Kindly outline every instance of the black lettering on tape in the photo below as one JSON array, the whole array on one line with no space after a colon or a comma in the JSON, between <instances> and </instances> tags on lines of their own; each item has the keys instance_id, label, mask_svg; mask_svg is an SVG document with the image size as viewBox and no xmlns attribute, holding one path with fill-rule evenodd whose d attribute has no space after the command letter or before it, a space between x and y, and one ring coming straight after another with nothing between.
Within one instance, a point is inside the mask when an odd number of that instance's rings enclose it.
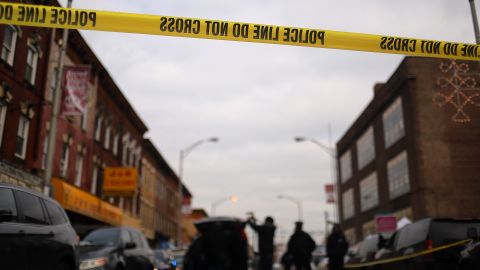
<instances>
[{"instance_id":1,"label":"black lettering on tape","mask_svg":"<svg viewBox=\"0 0 480 270\"><path fill-rule=\"evenodd\" d=\"M13 7L10 5L6 5L0 4L0 19L7 20L12 20L13 16Z\"/></svg>"}]
</instances>

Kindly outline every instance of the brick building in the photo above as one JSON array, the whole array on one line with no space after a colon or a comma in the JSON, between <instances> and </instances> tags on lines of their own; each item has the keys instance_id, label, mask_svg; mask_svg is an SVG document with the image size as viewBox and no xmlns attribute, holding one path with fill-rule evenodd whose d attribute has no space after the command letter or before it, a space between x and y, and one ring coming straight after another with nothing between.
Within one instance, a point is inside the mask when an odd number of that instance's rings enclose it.
<instances>
[{"instance_id":1,"label":"brick building","mask_svg":"<svg viewBox=\"0 0 480 270\"><path fill-rule=\"evenodd\" d=\"M108 72L78 31L70 30L65 65L70 66L87 65L91 67L91 74L88 88L89 98L86 113L78 116L59 116L55 142L52 185L54 189L53 197L65 208L76 231L81 236L94 228L111 225L126 225L142 229L153 244L156 240L175 239L178 224L178 216L180 212L180 201L178 193L178 178L150 141L148 145L148 154L145 159L156 169L154 177L146 176L150 180L145 183L148 187L155 187L149 194L142 184L142 157L144 149L144 135L148 128L125 97ZM1 46L0 69L0 182L24 186L41 191L43 184L47 145L52 114L52 103L56 80L59 46L63 31L44 28L20 27L9 25L0 25L0 42ZM103 189L104 171L105 167L129 167L137 169L139 177L134 196L114 197L105 196Z\"/></svg>"},{"instance_id":2,"label":"brick building","mask_svg":"<svg viewBox=\"0 0 480 270\"><path fill-rule=\"evenodd\" d=\"M1 43L0 60L0 182L9 183L29 187L36 190L41 190L42 180L37 174L37 169L35 164L39 158L39 154L36 150L41 143L41 138L35 135L42 126L41 119L43 107L43 98L47 61L49 57L49 42L51 33L49 30L30 27L22 27L10 25L1 25L0 30Z\"/></svg>"},{"instance_id":3,"label":"brick building","mask_svg":"<svg viewBox=\"0 0 480 270\"><path fill-rule=\"evenodd\" d=\"M480 202L480 176L478 172L480 168L480 114L473 102L480 103L476 94L480 94L469 82L475 80L480 83L480 69L477 62L464 62L427 58L406 57L386 83L375 85L374 98L337 143L339 186L338 190L340 221L347 236L351 242L359 241L367 235L375 232L374 216L381 214L393 214L398 218L407 217L413 221L426 217L446 217L463 218L480 217L480 209L472 207ZM457 98L460 104L467 103L463 110L456 110ZM455 88L465 90L457 95L450 95Z\"/></svg>"}]
</instances>

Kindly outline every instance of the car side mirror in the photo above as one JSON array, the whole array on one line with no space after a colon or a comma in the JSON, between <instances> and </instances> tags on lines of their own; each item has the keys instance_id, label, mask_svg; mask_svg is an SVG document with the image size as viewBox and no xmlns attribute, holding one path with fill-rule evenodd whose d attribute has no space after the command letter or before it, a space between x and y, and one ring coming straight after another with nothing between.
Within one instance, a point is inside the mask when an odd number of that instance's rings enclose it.
<instances>
[{"instance_id":1,"label":"car side mirror","mask_svg":"<svg viewBox=\"0 0 480 270\"><path fill-rule=\"evenodd\" d=\"M12 216L12 211L8 209L0 208L0 222L3 222L10 221L13 215Z\"/></svg>"},{"instance_id":2,"label":"car side mirror","mask_svg":"<svg viewBox=\"0 0 480 270\"><path fill-rule=\"evenodd\" d=\"M125 242L124 248L127 249L134 249L136 246L137 245L133 242L127 242L126 244Z\"/></svg>"}]
</instances>

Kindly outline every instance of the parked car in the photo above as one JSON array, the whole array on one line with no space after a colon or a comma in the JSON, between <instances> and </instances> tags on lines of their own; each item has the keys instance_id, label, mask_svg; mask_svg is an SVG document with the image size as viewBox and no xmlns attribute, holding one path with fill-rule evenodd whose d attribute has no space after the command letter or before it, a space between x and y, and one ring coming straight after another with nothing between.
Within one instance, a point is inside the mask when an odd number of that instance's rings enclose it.
<instances>
[{"instance_id":1,"label":"parked car","mask_svg":"<svg viewBox=\"0 0 480 270\"><path fill-rule=\"evenodd\" d=\"M401 256L411 254L467 239L472 235L479 235L480 229L480 220L472 219L437 219L427 218L413 223L406 226L396 232L393 247L393 253L388 256L393 257ZM463 245L441 250L425 256L421 256L391 264L391 269L427 269L435 270L439 269L443 270L458 269L459 262L461 258L461 251L466 247Z\"/></svg>"},{"instance_id":2,"label":"parked car","mask_svg":"<svg viewBox=\"0 0 480 270\"><path fill-rule=\"evenodd\" d=\"M86 235L80 243L79 253L80 259L80 270L95 269L102 267L97 269L113 270L152 270L154 267L154 253L149 247L144 235L139 231L135 229L127 227L108 227L95 230Z\"/></svg>"},{"instance_id":3,"label":"parked car","mask_svg":"<svg viewBox=\"0 0 480 270\"><path fill-rule=\"evenodd\" d=\"M0 269L27 270L31 269L48 270L54 269L63 270L72 270L78 268L78 258L77 251L78 237L62 207L54 200L37 192L24 188L4 184L0 184Z\"/></svg>"},{"instance_id":4,"label":"parked car","mask_svg":"<svg viewBox=\"0 0 480 270\"><path fill-rule=\"evenodd\" d=\"M195 239L190 246L185 256L184 262L185 270L208 269L220 269L243 270L247 270L247 260L248 256L246 235L244 231L245 222L237 218L227 217L214 217L201 220L194 224L199 232L200 236Z\"/></svg>"},{"instance_id":5,"label":"parked car","mask_svg":"<svg viewBox=\"0 0 480 270\"><path fill-rule=\"evenodd\" d=\"M317 246L313 252L312 253L312 262L315 266L319 264L322 259L326 256L326 249L325 245L317 245Z\"/></svg>"},{"instance_id":6,"label":"parked car","mask_svg":"<svg viewBox=\"0 0 480 270\"><path fill-rule=\"evenodd\" d=\"M172 265L173 261L173 257L169 251L164 249L155 249L154 252L155 260L154 264L155 268L159 270L163 270L174 269Z\"/></svg>"},{"instance_id":7,"label":"parked car","mask_svg":"<svg viewBox=\"0 0 480 270\"><path fill-rule=\"evenodd\" d=\"M349 257L347 262L350 264L369 262L375 260L377 254L384 246L387 240L382 235L378 234L374 234L369 236L361 242L357 244L355 251Z\"/></svg>"}]
</instances>

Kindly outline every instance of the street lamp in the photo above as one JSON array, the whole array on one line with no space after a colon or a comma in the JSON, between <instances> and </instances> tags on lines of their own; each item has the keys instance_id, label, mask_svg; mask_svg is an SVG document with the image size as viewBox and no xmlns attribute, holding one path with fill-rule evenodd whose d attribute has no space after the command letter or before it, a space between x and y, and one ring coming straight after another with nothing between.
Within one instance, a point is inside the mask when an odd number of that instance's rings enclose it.
<instances>
[{"instance_id":1,"label":"street lamp","mask_svg":"<svg viewBox=\"0 0 480 270\"><path fill-rule=\"evenodd\" d=\"M285 195L281 194L276 197L279 199L285 199L290 201L296 204L297 205L298 213L298 221L302 221L303 219L302 203L301 201L290 196Z\"/></svg>"},{"instance_id":2,"label":"street lamp","mask_svg":"<svg viewBox=\"0 0 480 270\"><path fill-rule=\"evenodd\" d=\"M223 202L230 201L233 203L236 203L238 201L238 197L235 195L231 195L233 196L226 197L214 202L211 206L211 210L212 216L215 216L215 211L217 206L223 203Z\"/></svg>"},{"instance_id":3,"label":"street lamp","mask_svg":"<svg viewBox=\"0 0 480 270\"><path fill-rule=\"evenodd\" d=\"M476 43L479 44L480 44L480 32L478 24L478 22L475 5L474 0L469 0L472 16L473 23L475 35Z\"/></svg>"},{"instance_id":4,"label":"street lamp","mask_svg":"<svg viewBox=\"0 0 480 270\"><path fill-rule=\"evenodd\" d=\"M185 159L195 148L204 143L208 142L215 143L219 141L220 140L216 137L212 137L204 139L198 141L187 147L181 150L180 151L179 160L178 191L180 203L180 207L177 230L177 245L180 246L181 242L181 236L182 232L181 228L182 224L182 217L183 195L183 164Z\"/></svg>"},{"instance_id":5,"label":"street lamp","mask_svg":"<svg viewBox=\"0 0 480 270\"><path fill-rule=\"evenodd\" d=\"M326 153L329 155L330 159L331 181L335 188L335 190L337 190L336 171L336 152L335 148L328 146L314 139L306 137L300 136L296 136L295 138L294 136L294 141L298 143L305 142L310 142L316 145ZM338 218L338 211L336 202L335 201L334 208L336 218ZM329 138L331 138L331 133L329 127Z\"/></svg>"}]
</instances>

